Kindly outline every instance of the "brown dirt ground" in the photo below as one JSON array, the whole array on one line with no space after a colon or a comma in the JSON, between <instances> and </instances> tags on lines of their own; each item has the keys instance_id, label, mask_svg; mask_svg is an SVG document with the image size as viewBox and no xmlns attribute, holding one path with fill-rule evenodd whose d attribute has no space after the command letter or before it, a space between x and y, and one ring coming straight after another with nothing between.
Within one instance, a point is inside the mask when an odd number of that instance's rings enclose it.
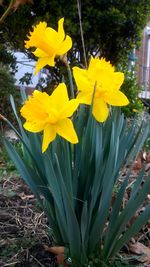
<instances>
[{"instance_id":1,"label":"brown dirt ground","mask_svg":"<svg viewBox=\"0 0 150 267\"><path fill-rule=\"evenodd\" d=\"M56 266L56 260L53 254L44 250L43 244L50 246L53 244L53 239L48 236L49 227L47 225L47 221L42 211L38 208L37 203L34 197L28 188L21 179L17 176L8 175L4 175L0 182L0 247L0 267L39 267Z\"/></svg>"}]
</instances>

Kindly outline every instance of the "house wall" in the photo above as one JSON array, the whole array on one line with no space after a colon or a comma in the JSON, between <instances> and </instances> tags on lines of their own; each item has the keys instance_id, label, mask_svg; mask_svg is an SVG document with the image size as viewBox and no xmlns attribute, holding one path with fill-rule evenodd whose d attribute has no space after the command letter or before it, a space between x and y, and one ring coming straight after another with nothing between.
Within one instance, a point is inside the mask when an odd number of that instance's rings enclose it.
<instances>
[{"instance_id":1,"label":"house wall","mask_svg":"<svg viewBox=\"0 0 150 267\"><path fill-rule=\"evenodd\" d=\"M137 51L138 60L137 64L138 70L138 78L140 85L142 85L144 90L149 91L150 91L150 21L145 28L143 32L142 44L138 52Z\"/></svg>"},{"instance_id":2,"label":"house wall","mask_svg":"<svg viewBox=\"0 0 150 267\"><path fill-rule=\"evenodd\" d=\"M139 96L148 107L150 104L150 21L146 26L143 32L143 34L142 43L140 48L137 52L138 61L137 62L137 70L138 80L142 90L139 94Z\"/></svg>"}]
</instances>

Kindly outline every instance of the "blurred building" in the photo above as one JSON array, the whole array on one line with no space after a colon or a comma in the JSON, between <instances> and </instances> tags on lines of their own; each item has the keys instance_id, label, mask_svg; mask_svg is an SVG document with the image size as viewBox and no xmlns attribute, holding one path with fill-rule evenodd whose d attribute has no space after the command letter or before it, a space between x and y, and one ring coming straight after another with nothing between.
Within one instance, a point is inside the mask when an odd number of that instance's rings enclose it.
<instances>
[{"instance_id":1,"label":"blurred building","mask_svg":"<svg viewBox=\"0 0 150 267\"><path fill-rule=\"evenodd\" d=\"M142 44L138 52L137 53L138 59L137 63L138 71L138 79L139 83L141 86L142 90L139 96L143 101L144 103L149 105L150 103L150 21L145 28L143 32L143 35Z\"/></svg>"}]
</instances>

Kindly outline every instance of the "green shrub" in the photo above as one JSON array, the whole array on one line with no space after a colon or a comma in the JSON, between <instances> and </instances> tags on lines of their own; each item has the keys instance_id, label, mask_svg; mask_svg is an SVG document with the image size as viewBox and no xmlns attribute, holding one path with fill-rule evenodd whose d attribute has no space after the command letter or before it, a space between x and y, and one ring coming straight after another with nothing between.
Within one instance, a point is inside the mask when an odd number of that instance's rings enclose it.
<instances>
[{"instance_id":1,"label":"green shrub","mask_svg":"<svg viewBox=\"0 0 150 267\"><path fill-rule=\"evenodd\" d=\"M125 75L125 79L123 84L121 88L121 90L128 98L130 102L128 106L122 107L122 111L124 112L125 116L130 117L134 116L134 114L139 113L144 110L144 106L142 102L139 98L138 95L141 90L141 89L137 81L137 75L135 69L135 67L125 67L121 70L123 71Z\"/></svg>"},{"instance_id":2,"label":"green shrub","mask_svg":"<svg viewBox=\"0 0 150 267\"><path fill-rule=\"evenodd\" d=\"M10 73L9 69L5 66L1 64L0 65L0 114L4 115L6 117L11 121L14 119L14 114L13 116L12 111L9 98L11 94L12 94L16 101L17 105L19 105L19 89L18 91L15 85L15 80L13 76Z\"/></svg>"}]
</instances>

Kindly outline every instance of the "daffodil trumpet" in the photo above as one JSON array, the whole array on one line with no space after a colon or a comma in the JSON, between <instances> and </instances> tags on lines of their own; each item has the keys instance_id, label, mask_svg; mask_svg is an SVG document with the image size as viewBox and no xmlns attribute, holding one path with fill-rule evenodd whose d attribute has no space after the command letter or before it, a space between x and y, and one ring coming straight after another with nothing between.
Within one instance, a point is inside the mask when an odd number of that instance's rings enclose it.
<instances>
[{"instance_id":1,"label":"daffodil trumpet","mask_svg":"<svg viewBox=\"0 0 150 267\"><path fill-rule=\"evenodd\" d=\"M25 41L25 46L27 49L31 47L35 47L36 48L34 52L33 53L38 59L37 64L36 62L35 74L37 74L41 69L47 65L54 67L55 65L55 57L63 56L65 54L70 50L72 46L72 42L71 38L67 35L66 36L63 28L64 18L61 18L58 22L58 31L56 31L52 28L48 27L46 22L41 22L37 25L34 28L32 32L31 31L29 36L28 34L28 40Z\"/></svg>"}]
</instances>

